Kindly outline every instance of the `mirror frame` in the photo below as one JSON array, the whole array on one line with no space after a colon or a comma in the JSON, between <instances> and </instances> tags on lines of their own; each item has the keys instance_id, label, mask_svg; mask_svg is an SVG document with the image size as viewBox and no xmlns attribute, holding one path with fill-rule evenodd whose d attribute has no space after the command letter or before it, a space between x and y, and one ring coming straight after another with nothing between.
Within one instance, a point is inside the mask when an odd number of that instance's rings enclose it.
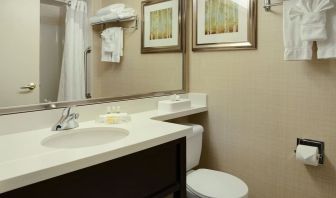
<instances>
[{"instance_id":1,"label":"mirror frame","mask_svg":"<svg viewBox=\"0 0 336 198\"><path fill-rule=\"evenodd\" d=\"M50 110L64 108L70 106L82 106L100 104L114 102L131 100L148 98L166 96L174 94L186 94L189 90L189 85L188 66L189 62L188 60L188 56L187 43L188 45L187 36L187 26L188 10L189 0L182 0L181 5L182 15L181 13L182 33L182 67L183 67L182 74L182 90L162 91L128 96L120 97L112 97L100 98L84 100L64 102L59 102L43 103L30 105L16 106L0 108L0 116L7 115L25 113L40 111Z\"/></svg>"}]
</instances>

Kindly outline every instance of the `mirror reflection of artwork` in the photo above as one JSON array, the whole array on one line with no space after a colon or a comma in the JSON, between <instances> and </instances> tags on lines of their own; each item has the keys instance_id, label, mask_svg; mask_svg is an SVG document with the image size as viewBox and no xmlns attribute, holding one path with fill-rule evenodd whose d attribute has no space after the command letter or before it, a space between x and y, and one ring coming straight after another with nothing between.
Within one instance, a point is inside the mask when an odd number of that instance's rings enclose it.
<instances>
[{"instance_id":1,"label":"mirror reflection of artwork","mask_svg":"<svg viewBox=\"0 0 336 198\"><path fill-rule=\"evenodd\" d=\"M229 33L238 32L239 27L238 26L238 22L239 18L238 13L238 4L231 0L206 0L205 5L205 35L216 34Z\"/></svg>"},{"instance_id":2,"label":"mirror reflection of artwork","mask_svg":"<svg viewBox=\"0 0 336 198\"><path fill-rule=\"evenodd\" d=\"M193 0L193 51L220 50L254 49L256 49L256 21L257 11L256 6L257 0Z\"/></svg>"},{"instance_id":3,"label":"mirror reflection of artwork","mask_svg":"<svg viewBox=\"0 0 336 198\"><path fill-rule=\"evenodd\" d=\"M148 0L148 1L142 1L142 50L141 48L142 53L172 52L182 52L182 37L181 8L181 0Z\"/></svg>"},{"instance_id":4,"label":"mirror reflection of artwork","mask_svg":"<svg viewBox=\"0 0 336 198\"><path fill-rule=\"evenodd\" d=\"M157 10L159 11L154 11L150 13L151 32L150 36L150 40L165 39L171 39L172 37L172 28L173 30L172 23L173 18L172 15L172 8L166 8L168 9Z\"/></svg>"}]
</instances>

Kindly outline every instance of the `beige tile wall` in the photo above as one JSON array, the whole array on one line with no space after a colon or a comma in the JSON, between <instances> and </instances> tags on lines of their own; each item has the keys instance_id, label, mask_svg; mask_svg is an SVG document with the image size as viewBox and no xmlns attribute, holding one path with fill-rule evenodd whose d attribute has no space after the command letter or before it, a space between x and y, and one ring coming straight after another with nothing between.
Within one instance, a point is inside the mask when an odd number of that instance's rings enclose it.
<instances>
[{"instance_id":1,"label":"beige tile wall","mask_svg":"<svg viewBox=\"0 0 336 198\"><path fill-rule=\"evenodd\" d=\"M272 13L266 13L262 8L263 1L259 0L259 7L258 29L259 33L258 50L252 51L239 51L191 53L190 76L191 92L205 92L209 94L209 114L191 118L195 122L202 123L206 127L203 153L202 158L202 166L231 173L241 178L248 184L250 192L249 198L336 198L336 61L328 60L299 61L287 62L283 61L282 26L282 7L274 8ZM326 157L325 165L320 167L307 167L296 161L293 153L297 137L309 138L326 141Z\"/></svg>"},{"instance_id":2,"label":"beige tile wall","mask_svg":"<svg viewBox=\"0 0 336 198\"><path fill-rule=\"evenodd\" d=\"M93 82L94 97L115 97L163 91L182 90L182 53L176 53L144 54L141 54L141 21L139 21L139 28L136 32L125 31L124 54L121 64L109 63L104 63L100 61L101 53L101 40L99 34L101 30L99 26L95 28L93 39L93 55L94 59L93 70ZM141 0L94 0L94 12L103 7L113 3L123 2L129 7L135 8L141 20ZM120 26L132 26L133 22L120 24Z\"/></svg>"}]
</instances>

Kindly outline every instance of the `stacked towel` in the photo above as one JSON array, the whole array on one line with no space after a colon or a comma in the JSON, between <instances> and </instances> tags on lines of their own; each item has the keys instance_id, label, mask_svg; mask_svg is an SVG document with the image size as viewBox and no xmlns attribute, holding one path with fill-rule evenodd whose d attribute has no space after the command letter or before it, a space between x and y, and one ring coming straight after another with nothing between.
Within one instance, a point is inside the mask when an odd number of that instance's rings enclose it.
<instances>
[{"instance_id":1,"label":"stacked towel","mask_svg":"<svg viewBox=\"0 0 336 198\"><path fill-rule=\"evenodd\" d=\"M100 59L104 62L112 62L119 63L121 58L122 55L123 57L123 28L119 27L113 27L107 29L103 31L101 35L102 37L102 59Z\"/></svg>"},{"instance_id":2,"label":"stacked towel","mask_svg":"<svg viewBox=\"0 0 336 198\"><path fill-rule=\"evenodd\" d=\"M326 11L334 7L333 3L329 0L298 0L295 6L291 9L289 13L291 20L293 20L299 16L301 23L301 39L304 41L322 41L327 39L327 35L326 24L327 22Z\"/></svg>"},{"instance_id":3,"label":"stacked towel","mask_svg":"<svg viewBox=\"0 0 336 198\"><path fill-rule=\"evenodd\" d=\"M131 17L136 16L136 11L132 8L126 8L124 9L118 13L118 16L120 19L127 18Z\"/></svg>"},{"instance_id":4,"label":"stacked towel","mask_svg":"<svg viewBox=\"0 0 336 198\"><path fill-rule=\"evenodd\" d=\"M93 16L92 18L91 16L89 20L90 24L94 24L98 23L102 21L101 18L102 17L97 16Z\"/></svg>"},{"instance_id":5,"label":"stacked towel","mask_svg":"<svg viewBox=\"0 0 336 198\"><path fill-rule=\"evenodd\" d=\"M107 6L97 11L96 16L94 16L90 18L90 22L91 24L108 21L111 20L115 20L128 18L136 16L136 11L132 8L126 8L125 4L113 4L108 6Z\"/></svg>"},{"instance_id":6,"label":"stacked towel","mask_svg":"<svg viewBox=\"0 0 336 198\"><path fill-rule=\"evenodd\" d=\"M116 14L121 11L126 7L125 4L114 4L107 6L99 10L98 10L96 15L98 16L102 16L107 15L112 13L116 13Z\"/></svg>"}]
</instances>

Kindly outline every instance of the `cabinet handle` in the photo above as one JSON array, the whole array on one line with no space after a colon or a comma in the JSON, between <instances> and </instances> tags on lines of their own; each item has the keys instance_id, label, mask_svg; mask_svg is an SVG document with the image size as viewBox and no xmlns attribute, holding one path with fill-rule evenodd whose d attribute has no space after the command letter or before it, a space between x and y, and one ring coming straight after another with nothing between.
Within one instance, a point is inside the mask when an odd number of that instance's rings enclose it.
<instances>
[{"instance_id":1,"label":"cabinet handle","mask_svg":"<svg viewBox=\"0 0 336 198\"><path fill-rule=\"evenodd\" d=\"M35 83L29 83L31 84L24 86L20 88L23 89L31 91L35 89L37 87Z\"/></svg>"}]
</instances>

